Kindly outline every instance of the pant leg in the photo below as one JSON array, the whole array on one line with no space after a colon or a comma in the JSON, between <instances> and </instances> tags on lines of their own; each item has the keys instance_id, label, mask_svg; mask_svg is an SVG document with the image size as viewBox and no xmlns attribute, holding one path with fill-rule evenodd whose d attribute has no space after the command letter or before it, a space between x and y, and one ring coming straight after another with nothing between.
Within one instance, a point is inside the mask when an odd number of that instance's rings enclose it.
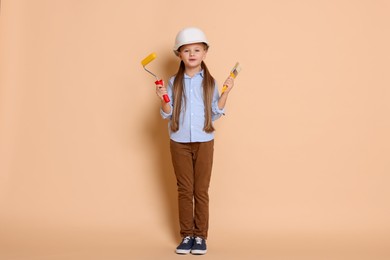
<instances>
[{"instance_id":1,"label":"pant leg","mask_svg":"<svg viewBox=\"0 0 390 260\"><path fill-rule=\"evenodd\" d=\"M194 188L195 216L195 220L194 235L202 237L206 240L208 235L209 221L209 195L208 193L211 176L213 160L214 140L213 141L198 143L194 143L193 151L194 155Z\"/></svg>"},{"instance_id":2,"label":"pant leg","mask_svg":"<svg viewBox=\"0 0 390 260\"><path fill-rule=\"evenodd\" d=\"M189 236L193 235L194 222L193 211L193 198L194 184L193 157L190 143L180 143L170 140L170 148L173 166L177 181L178 193L179 218L180 226L180 233L182 237Z\"/></svg>"}]
</instances>

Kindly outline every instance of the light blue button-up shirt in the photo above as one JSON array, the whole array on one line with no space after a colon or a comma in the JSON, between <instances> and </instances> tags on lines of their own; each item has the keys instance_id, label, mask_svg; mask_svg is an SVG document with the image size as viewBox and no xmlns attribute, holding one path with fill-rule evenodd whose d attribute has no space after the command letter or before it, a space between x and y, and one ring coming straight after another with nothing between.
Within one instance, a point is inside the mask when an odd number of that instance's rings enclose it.
<instances>
[{"instance_id":1,"label":"light blue button-up shirt","mask_svg":"<svg viewBox=\"0 0 390 260\"><path fill-rule=\"evenodd\" d=\"M183 100L185 97L185 102L182 102L182 109L179 122L179 129L176 133L171 131L170 126L171 120L168 125L170 137L173 141L185 143L194 142L206 142L214 139L214 133L207 133L203 130L204 126L205 118L202 81L203 81L203 70L192 77L185 75L184 78L184 89ZM212 103L212 121L214 121L224 114L224 109L219 109L218 105L219 95L217 85L215 87ZM173 87L174 77L170 78L167 90L170 100L171 112L168 114L161 109L160 110L161 116L165 119L171 119L174 105L173 94Z\"/></svg>"}]
</instances>

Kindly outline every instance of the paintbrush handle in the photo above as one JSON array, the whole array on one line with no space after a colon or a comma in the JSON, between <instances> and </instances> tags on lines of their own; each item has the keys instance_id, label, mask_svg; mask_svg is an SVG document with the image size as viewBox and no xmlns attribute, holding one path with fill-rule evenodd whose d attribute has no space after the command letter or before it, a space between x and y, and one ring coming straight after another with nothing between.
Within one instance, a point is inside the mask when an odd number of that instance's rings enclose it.
<instances>
[{"instance_id":1,"label":"paintbrush handle","mask_svg":"<svg viewBox=\"0 0 390 260\"><path fill-rule=\"evenodd\" d=\"M222 89L222 93L220 94L222 94L227 90L228 86L226 85L224 85ZM230 77L232 77L234 79L236 75L232 72L230 73Z\"/></svg>"}]
</instances>

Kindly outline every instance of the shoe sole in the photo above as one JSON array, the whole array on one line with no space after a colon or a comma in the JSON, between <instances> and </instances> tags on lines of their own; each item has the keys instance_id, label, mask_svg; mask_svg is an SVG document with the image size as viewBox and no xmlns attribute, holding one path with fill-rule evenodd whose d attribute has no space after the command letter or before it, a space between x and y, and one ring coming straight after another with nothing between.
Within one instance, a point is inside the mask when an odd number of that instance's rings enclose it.
<instances>
[{"instance_id":1,"label":"shoe sole","mask_svg":"<svg viewBox=\"0 0 390 260\"><path fill-rule=\"evenodd\" d=\"M203 255L207 253L207 250L191 250L191 254L196 255Z\"/></svg>"},{"instance_id":2,"label":"shoe sole","mask_svg":"<svg viewBox=\"0 0 390 260\"><path fill-rule=\"evenodd\" d=\"M175 253L176 252L178 254L188 254L192 251L190 249L188 250L180 249L176 249Z\"/></svg>"}]
</instances>

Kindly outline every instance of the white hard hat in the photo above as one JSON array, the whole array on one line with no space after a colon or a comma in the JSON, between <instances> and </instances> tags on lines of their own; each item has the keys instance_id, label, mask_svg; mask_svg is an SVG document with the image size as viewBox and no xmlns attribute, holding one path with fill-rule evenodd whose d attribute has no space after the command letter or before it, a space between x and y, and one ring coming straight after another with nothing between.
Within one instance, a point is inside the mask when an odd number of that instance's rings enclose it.
<instances>
[{"instance_id":1,"label":"white hard hat","mask_svg":"<svg viewBox=\"0 0 390 260\"><path fill-rule=\"evenodd\" d=\"M196 43L204 43L208 46L210 45L209 44L203 31L198 28L194 27L187 27L178 32L178 33L175 40L175 44L173 50L176 55L178 55L178 49L182 46L187 44Z\"/></svg>"}]
</instances>

